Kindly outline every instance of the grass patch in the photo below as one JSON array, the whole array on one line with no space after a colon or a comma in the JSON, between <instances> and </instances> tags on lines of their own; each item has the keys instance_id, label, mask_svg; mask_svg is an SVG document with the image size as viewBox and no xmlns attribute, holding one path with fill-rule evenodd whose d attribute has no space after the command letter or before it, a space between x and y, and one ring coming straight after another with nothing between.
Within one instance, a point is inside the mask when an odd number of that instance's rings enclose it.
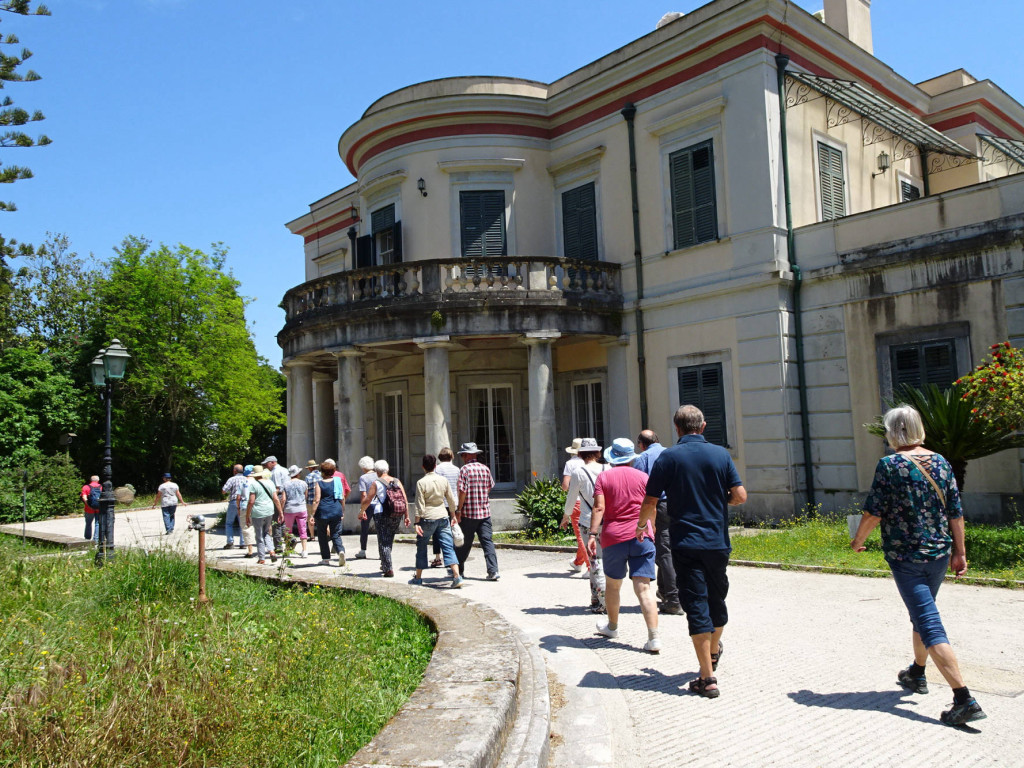
<instances>
[{"instance_id":1,"label":"grass patch","mask_svg":"<svg viewBox=\"0 0 1024 768\"><path fill-rule=\"evenodd\" d=\"M849 547L849 533L845 518L823 516L815 518L798 518L780 523L775 527L752 536L736 535L731 537L733 549L732 558L736 560L822 566L843 571L870 569L889 571L882 552L878 529L873 532L866 543L867 551L855 554ZM1008 580L1024 580L1024 527L1019 524L1003 527L968 524L966 528L966 545L970 567L968 577Z\"/></svg>"},{"instance_id":2,"label":"grass patch","mask_svg":"<svg viewBox=\"0 0 1024 768\"><path fill-rule=\"evenodd\" d=\"M192 601L197 592L197 566L184 558L119 550L116 562L97 570L89 558L55 557L26 560L20 544L3 539L0 546L0 764L14 766L265 766L334 766L344 763L384 725L417 686L432 652L435 635L419 615L407 606L365 594L316 588L307 591L214 572L208 573L208 592L215 602L208 610L197 609Z\"/></svg>"},{"instance_id":3,"label":"grass patch","mask_svg":"<svg viewBox=\"0 0 1024 768\"><path fill-rule=\"evenodd\" d=\"M567 528L568 533L551 533L535 534L531 532L520 531L495 533L492 538L496 542L551 546L559 546L576 547L576 539L574 533Z\"/></svg>"}]
</instances>

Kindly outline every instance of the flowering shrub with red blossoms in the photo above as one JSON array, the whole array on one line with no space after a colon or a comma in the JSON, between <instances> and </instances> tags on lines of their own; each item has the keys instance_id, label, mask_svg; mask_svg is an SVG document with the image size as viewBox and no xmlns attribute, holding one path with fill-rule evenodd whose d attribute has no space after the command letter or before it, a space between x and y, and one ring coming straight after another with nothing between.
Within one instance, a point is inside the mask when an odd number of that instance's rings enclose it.
<instances>
[{"instance_id":1,"label":"flowering shrub with red blossoms","mask_svg":"<svg viewBox=\"0 0 1024 768\"><path fill-rule=\"evenodd\" d=\"M1024 350L1013 347L1007 340L990 346L990 358L972 372L959 379L957 383L962 386L962 399L971 402L973 413L991 423L1013 430L1024 430Z\"/></svg>"}]
</instances>

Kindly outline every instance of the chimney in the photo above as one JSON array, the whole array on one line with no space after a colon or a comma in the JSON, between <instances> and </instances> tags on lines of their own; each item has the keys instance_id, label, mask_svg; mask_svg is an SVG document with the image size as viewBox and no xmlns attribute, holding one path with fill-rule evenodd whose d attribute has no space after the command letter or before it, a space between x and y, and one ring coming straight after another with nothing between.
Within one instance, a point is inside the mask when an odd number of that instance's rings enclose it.
<instances>
[{"instance_id":1,"label":"chimney","mask_svg":"<svg viewBox=\"0 0 1024 768\"><path fill-rule=\"evenodd\" d=\"M868 52L873 54L873 50L870 11L870 0L824 0L824 20L826 24Z\"/></svg>"}]
</instances>

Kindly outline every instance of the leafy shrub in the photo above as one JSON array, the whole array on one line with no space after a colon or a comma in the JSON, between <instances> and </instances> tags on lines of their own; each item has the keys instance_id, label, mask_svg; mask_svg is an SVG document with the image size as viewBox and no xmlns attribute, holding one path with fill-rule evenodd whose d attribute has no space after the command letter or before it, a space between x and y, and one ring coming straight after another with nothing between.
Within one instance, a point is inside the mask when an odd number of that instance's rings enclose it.
<instances>
[{"instance_id":1,"label":"leafy shrub","mask_svg":"<svg viewBox=\"0 0 1024 768\"><path fill-rule=\"evenodd\" d=\"M985 525L976 525L968 522L965 526L965 541L969 564L974 568L994 570L1024 566L1024 524L1018 523L1008 526L1000 527Z\"/></svg>"},{"instance_id":2,"label":"leafy shrub","mask_svg":"<svg viewBox=\"0 0 1024 768\"><path fill-rule=\"evenodd\" d=\"M516 498L516 510L528 518L527 534L531 537L539 537L557 533L564 511L566 493L562 490L560 481L554 478L540 478L527 485Z\"/></svg>"},{"instance_id":3,"label":"leafy shrub","mask_svg":"<svg viewBox=\"0 0 1024 768\"><path fill-rule=\"evenodd\" d=\"M24 461L18 462L0 460L0 523L19 522L22 518L22 494L27 470L27 492L26 497L27 519L31 521L82 512L80 493L83 482L76 467L64 453L48 456L37 454Z\"/></svg>"}]
</instances>

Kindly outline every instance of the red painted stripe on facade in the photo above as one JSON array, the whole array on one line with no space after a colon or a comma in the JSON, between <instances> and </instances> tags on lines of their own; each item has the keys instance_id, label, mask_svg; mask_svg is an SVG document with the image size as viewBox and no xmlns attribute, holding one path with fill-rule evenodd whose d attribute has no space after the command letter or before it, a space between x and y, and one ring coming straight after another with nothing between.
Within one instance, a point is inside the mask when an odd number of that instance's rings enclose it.
<instances>
[{"instance_id":1,"label":"red painted stripe on facade","mask_svg":"<svg viewBox=\"0 0 1024 768\"><path fill-rule=\"evenodd\" d=\"M304 235L310 231L314 231L328 221L341 214L334 214L321 221L315 221L309 225L294 232L294 234L300 235ZM350 205L348 217L353 221L356 220L356 208Z\"/></svg>"},{"instance_id":2,"label":"red painted stripe on facade","mask_svg":"<svg viewBox=\"0 0 1024 768\"><path fill-rule=\"evenodd\" d=\"M1011 118L985 98L981 98L955 105L936 113L929 115L930 119L935 119L945 113L969 107L980 107L989 112L996 117L1004 121L1010 125L1022 135L1024 135L1024 127ZM995 135L1005 138L1013 138L1005 135L1003 131L992 126L986 123L986 127L993 131ZM933 127L955 118L955 117L936 122ZM980 115L976 110L970 114Z\"/></svg>"},{"instance_id":3,"label":"red painted stripe on facade","mask_svg":"<svg viewBox=\"0 0 1024 768\"><path fill-rule=\"evenodd\" d=\"M999 136L1006 138L1003 132L998 129L986 119L976 112L971 112L966 114L955 116L930 125L937 130L943 131L971 124L977 124L983 127L995 136Z\"/></svg>"},{"instance_id":4,"label":"red painted stripe on facade","mask_svg":"<svg viewBox=\"0 0 1024 768\"><path fill-rule=\"evenodd\" d=\"M307 244L352 225L359 220L355 217L350 217L311 234L304 236L304 243Z\"/></svg>"},{"instance_id":5,"label":"red painted stripe on facade","mask_svg":"<svg viewBox=\"0 0 1024 768\"><path fill-rule=\"evenodd\" d=\"M432 138L465 135L500 135L527 136L546 139L550 138L550 130L546 127L506 123L479 123L477 124L458 124L439 126L412 131L383 141L366 151L360 160L363 162L391 148L404 144Z\"/></svg>"}]
</instances>

